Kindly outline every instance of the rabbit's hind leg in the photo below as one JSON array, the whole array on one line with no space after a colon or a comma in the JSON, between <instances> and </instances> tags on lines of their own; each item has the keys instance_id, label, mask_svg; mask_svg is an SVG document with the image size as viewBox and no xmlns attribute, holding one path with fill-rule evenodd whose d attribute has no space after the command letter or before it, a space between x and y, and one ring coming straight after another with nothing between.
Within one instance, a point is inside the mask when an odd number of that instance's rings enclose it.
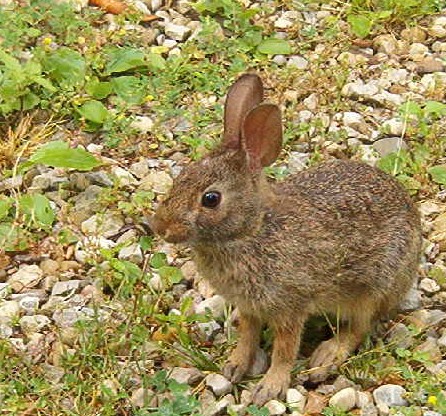
<instances>
[{"instance_id":1,"label":"rabbit's hind leg","mask_svg":"<svg viewBox=\"0 0 446 416\"><path fill-rule=\"evenodd\" d=\"M370 330L372 320L376 313L376 302L370 299L362 299L353 306L344 308L343 315L347 321L341 325L338 332L330 339L321 343L315 350L311 356L309 362L310 374L310 381L317 383L324 381L333 370L346 361L349 355L354 352L362 341L366 333Z\"/></svg>"}]
</instances>

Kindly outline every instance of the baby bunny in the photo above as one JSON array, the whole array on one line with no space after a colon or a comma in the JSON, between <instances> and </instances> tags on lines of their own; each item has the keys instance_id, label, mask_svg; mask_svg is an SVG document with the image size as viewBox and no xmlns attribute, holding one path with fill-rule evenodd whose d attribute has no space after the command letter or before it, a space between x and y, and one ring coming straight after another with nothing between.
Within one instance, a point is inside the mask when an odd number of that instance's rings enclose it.
<instances>
[{"instance_id":1,"label":"baby bunny","mask_svg":"<svg viewBox=\"0 0 446 416\"><path fill-rule=\"evenodd\" d=\"M379 170L358 162L337 160L326 162L289 177L283 183L269 183L261 170L275 161L281 149L282 137L281 114L277 105L263 103L263 85L258 75L249 73L241 76L230 89L225 106L223 139L219 147L206 157L184 169L175 180L170 194L159 206L152 221L153 230L170 243L185 243L191 247L199 273L209 281L215 290L238 308L240 318L238 343L224 369L224 374L233 382L239 382L252 366L264 323L272 329L274 338L270 368L253 391L253 402L259 405L286 392L305 322L311 314L335 314L344 323L335 337L319 345L310 359L310 366L322 369L342 363L358 346L373 321L395 307L412 285L416 274L421 242L421 232L419 215L408 194L396 180Z\"/></svg>"}]
</instances>

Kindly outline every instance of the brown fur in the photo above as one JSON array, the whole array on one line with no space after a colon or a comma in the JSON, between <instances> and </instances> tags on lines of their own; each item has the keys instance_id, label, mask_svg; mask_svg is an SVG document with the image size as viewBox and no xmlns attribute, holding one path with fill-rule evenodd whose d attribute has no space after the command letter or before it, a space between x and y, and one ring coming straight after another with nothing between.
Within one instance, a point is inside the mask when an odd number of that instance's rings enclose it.
<instances>
[{"instance_id":1,"label":"brown fur","mask_svg":"<svg viewBox=\"0 0 446 416\"><path fill-rule=\"evenodd\" d=\"M309 365L324 368L341 362L355 350L374 319L396 306L411 286L416 274L421 238L419 215L407 193L396 180L377 169L353 161L331 161L309 169L277 184L269 184L256 164L261 159L242 143L256 138L245 138L242 130L239 149L234 149L234 139L227 148L224 141L219 150L186 168L175 181L169 196L159 207L153 221L153 229L168 241L189 243L200 274L210 281L216 291L239 308L241 318L239 342L223 372L233 381L239 381L251 366L259 340L262 323L268 324L275 333L271 367L254 392L254 401L258 404L285 393L305 321L309 315L317 313L337 313L349 324L340 330L339 336L320 345L313 355ZM221 192L223 201L216 209L201 207L201 197L208 189ZM262 129L250 127L245 129L261 135ZM246 111L256 111L257 102L253 102ZM262 137L262 158L268 153Z\"/></svg>"}]
</instances>

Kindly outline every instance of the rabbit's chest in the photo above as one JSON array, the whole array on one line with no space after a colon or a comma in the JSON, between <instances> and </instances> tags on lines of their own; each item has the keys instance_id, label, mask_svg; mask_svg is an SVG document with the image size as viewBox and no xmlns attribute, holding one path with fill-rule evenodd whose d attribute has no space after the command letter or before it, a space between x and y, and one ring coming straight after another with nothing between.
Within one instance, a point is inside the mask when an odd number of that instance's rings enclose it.
<instances>
[{"instance_id":1,"label":"rabbit's chest","mask_svg":"<svg viewBox=\"0 0 446 416\"><path fill-rule=\"evenodd\" d=\"M217 293L224 297L230 302L241 308L244 304L247 308L251 309L251 305L256 305L257 308L267 304L270 297L267 288L262 282L261 275L252 272L249 268L249 264L240 258L236 260L225 257L222 258L215 256L214 257L197 255L195 259L198 271L204 278L208 280Z\"/></svg>"}]
</instances>

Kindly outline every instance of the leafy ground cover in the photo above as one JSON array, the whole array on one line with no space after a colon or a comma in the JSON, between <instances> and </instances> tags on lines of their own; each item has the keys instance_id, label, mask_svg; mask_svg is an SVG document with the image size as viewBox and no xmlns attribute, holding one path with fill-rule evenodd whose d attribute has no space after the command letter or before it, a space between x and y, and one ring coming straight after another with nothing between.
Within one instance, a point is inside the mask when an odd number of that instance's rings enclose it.
<instances>
[{"instance_id":1,"label":"leafy ground cover","mask_svg":"<svg viewBox=\"0 0 446 416\"><path fill-rule=\"evenodd\" d=\"M0 7L0 343L0 410L2 414L45 415L118 415L285 414L391 414L436 416L446 414L445 382L446 222L445 96L446 92L446 5L440 1L263 2L258 4L231 0L130 4L124 14L112 16L83 3L35 1L5 2ZM371 335L360 351L320 387L306 384L305 358L314 346L314 340L336 330L325 318L312 321L295 370L293 386L299 399L258 408L250 404L248 392L256 376L236 386L214 387L208 376L218 372L236 338L233 312L197 275L187 253L154 239L145 221L181 166L212 148L220 136L224 96L234 79L245 70L257 70L265 80L268 99L281 105L285 123L285 149L279 162L267 171L274 181L329 157L362 159L398 177L419 203L426 237L419 282L409 297L404 312ZM382 385L403 386L405 392L397 408L393 402L379 402L374 392ZM335 395L352 388L355 398L348 406ZM262 342L267 352L272 340L267 331ZM259 373L267 359L259 355Z\"/></svg>"}]
</instances>

